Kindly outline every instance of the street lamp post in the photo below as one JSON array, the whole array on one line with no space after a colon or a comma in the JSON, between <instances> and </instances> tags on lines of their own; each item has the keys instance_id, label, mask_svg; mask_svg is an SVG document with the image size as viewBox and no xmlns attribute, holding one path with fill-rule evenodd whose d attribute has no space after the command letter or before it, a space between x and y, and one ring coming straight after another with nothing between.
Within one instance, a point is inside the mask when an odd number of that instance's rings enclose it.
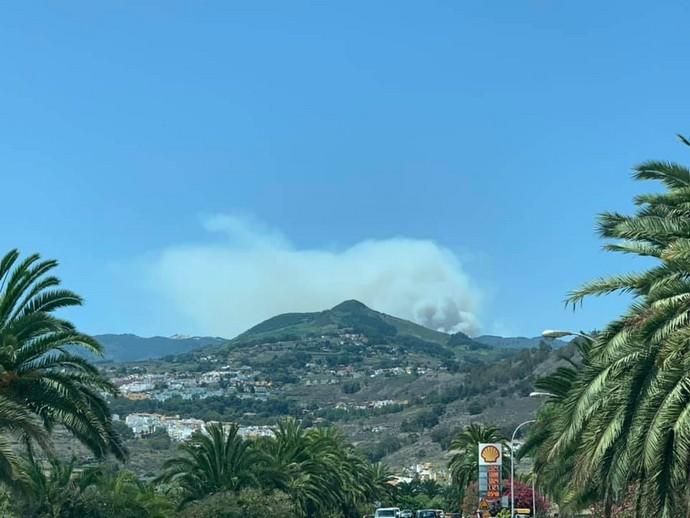
<instances>
[{"instance_id":1,"label":"street lamp post","mask_svg":"<svg viewBox=\"0 0 690 518\"><path fill-rule=\"evenodd\" d=\"M511 492L511 518L514 518L515 514L514 481L514 455L515 451L514 442L516 434L522 427L536 422L536 420L527 420L516 427L512 434L510 443L511 459L511 472L510 476ZM561 338L569 336L577 336L592 341L593 337L587 334L569 331L557 330L546 330L542 332L542 336L546 338ZM532 479L532 511L533 517L536 517L536 512L535 473ZM553 393L538 391L534 391L529 394L530 397L538 397L542 396L549 397L556 397Z\"/></svg>"},{"instance_id":2,"label":"street lamp post","mask_svg":"<svg viewBox=\"0 0 690 518\"><path fill-rule=\"evenodd\" d=\"M535 489L535 485L536 473L533 472L532 481L532 518L536 518L536 502Z\"/></svg>"},{"instance_id":3,"label":"street lamp post","mask_svg":"<svg viewBox=\"0 0 690 518\"><path fill-rule=\"evenodd\" d=\"M529 397L542 397L540 396L547 397L557 397L556 395L549 392L537 391L532 391L534 392L530 392Z\"/></svg>"},{"instance_id":4,"label":"street lamp post","mask_svg":"<svg viewBox=\"0 0 690 518\"><path fill-rule=\"evenodd\" d=\"M532 483L532 514L533 518L536 517L536 494L535 489L536 483L536 474L533 470ZM529 394L529 397L558 397L554 394L549 392L539 391L534 391ZM511 452L511 459L512 457L512 450Z\"/></svg>"},{"instance_id":5,"label":"street lamp post","mask_svg":"<svg viewBox=\"0 0 690 518\"><path fill-rule=\"evenodd\" d=\"M514 444L515 437L517 433L522 427L532 423L536 422L536 420L528 420L518 425L513 432L511 439L510 445L511 455L511 474L510 478L511 482L511 518L513 518L515 514L514 484L514 455L515 451Z\"/></svg>"}]
</instances>

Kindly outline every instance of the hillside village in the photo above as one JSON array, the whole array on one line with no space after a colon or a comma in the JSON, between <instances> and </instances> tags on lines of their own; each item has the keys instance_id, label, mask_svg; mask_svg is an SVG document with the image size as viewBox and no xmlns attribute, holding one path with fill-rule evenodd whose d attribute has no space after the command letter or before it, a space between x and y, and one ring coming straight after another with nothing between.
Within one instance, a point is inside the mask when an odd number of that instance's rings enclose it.
<instances>
[{"instance_id":1,"label":"hillside village","mask_svg":"<svg viewBox=\"0 0 690 518\"><path fill-rule=\"evenodd\" d=\"M444 335L373 311L363 305L348 303L319 314L314 325L303 315L280 316L259 325L234 341L213 348L203 348L163 359L122 364L105 362L101 367L123 395L112 403L115 412L137 438L162 430L174 441L184 440L211 422L237 422L241 433L249 437L270 436L278 419L292 416L307 426L336 425L373 460L383 460L395 468L400 476L425 465L424 476L443 477L447 460L442 453L452 432L473 421L490 419L507 428L534 410L534 404L528 397L533 377L554 367L567 348L554 351L548 344L524 349L504 349L475 342L468 337Z\"/></svg>"}]
</instances>

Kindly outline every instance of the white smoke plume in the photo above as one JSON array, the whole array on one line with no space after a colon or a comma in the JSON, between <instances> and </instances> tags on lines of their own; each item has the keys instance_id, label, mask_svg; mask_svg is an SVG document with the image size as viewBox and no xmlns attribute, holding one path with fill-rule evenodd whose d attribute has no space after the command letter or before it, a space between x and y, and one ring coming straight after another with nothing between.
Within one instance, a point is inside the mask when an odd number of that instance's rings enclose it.
<instances>
[{"instance_id":1,"label":"white smoke plume","mask_svg":"<svg viewBox=\"0 0 690 518\"><path fill-rule=\"evenodd\" d=\"M212 244L191 244L167 248L156 257L151 270L156 288L178 310L193 321L204 334L231 337L269 317L286 312L320 311L348 299L356 299L376 310L414 321L431 328L451 332L462 331L472 335L478 331L477 309L479 296L454 254L431 241L402 238L364 241L341 251L295 248L282 234L244 218L220 215L205 220L206 231L220 234L220 239Z\"/></svg>"}]
</instances>

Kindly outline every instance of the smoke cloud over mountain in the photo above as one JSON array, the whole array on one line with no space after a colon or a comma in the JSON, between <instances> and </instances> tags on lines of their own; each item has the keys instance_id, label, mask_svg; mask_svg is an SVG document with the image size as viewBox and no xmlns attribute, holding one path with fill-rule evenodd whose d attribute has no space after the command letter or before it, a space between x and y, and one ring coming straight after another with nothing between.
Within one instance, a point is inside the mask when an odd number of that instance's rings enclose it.
<instances>
[{"instance_id":1,"label":"smoke cloud over mountain","mask_svg":"<svg viewBox=\"0 0 690 518\"><path fill-rule=\"evenodd\" d=\"M356 299L377 310L414 321L428 327L449 332L461 331L471 334L478 332L477 308L479 296L457 258L448 250L431 241L402 238L363 241L343 250L298 249L280 233L243 218L221 215L205 220L205 229L220 236L214 243L181 245L167 248L155 257L150 272L157 291L182 314L192 319L203 333L230 337L265 319L280 313L323 310L349 299Z\"/></svg>"}]
</instances>

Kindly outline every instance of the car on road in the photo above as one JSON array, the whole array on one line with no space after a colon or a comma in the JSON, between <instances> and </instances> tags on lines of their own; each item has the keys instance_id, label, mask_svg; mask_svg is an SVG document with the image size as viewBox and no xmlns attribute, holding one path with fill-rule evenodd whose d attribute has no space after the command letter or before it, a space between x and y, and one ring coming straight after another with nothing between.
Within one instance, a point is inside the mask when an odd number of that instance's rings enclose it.
<instances>
[{"instance_id":1,"label":"car on road","mask_svg":"<svg viewBox=\"0 0 690 518\"><path fill-rule=\"evenodd\" d=\"M380 508L376 509L374 516L376 518L400 518L400 508L396 507L390 507L388 508Z\"/></svg>"},{"instance_id":2,"label":"car on road","mask_svg":"<svg viewBox=\"0 0 690 518\"><path fill-rule=\"evenodd\" d=\"M425 509L423 510L419 510L416 514L416 518L445 518L445 511L438 509Z\"/></svg>"},{"instance_id":3,"label":"car on road","mask_svg":"<svg viewBox=\"0 0 690 518\"><path fill-rule=\"evenodd\" d=\"M414 515L413 511L409 510L402 510L399 515L400 517L401 518L415 518Z\"/></svg>"}]
</instances>

